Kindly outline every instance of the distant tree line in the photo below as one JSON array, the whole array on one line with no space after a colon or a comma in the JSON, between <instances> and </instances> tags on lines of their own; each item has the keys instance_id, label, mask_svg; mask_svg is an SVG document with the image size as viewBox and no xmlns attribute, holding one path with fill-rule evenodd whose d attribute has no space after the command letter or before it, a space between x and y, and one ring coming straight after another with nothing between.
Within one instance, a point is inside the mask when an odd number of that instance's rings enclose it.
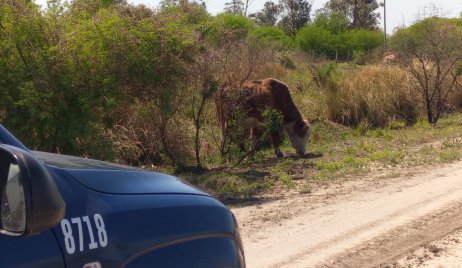
<instances>
[{"instance_id":1,"label":"distant tree line","mask_svg":"<svg viewBox=\"0 0 462 268\"><path fill-rule=\"evenodd\" d=\"M278 2L272 1L265 2L264 6L260 11L248 15L258 26L265 26L268 31L275 32L270 27L281 29L288 36L294 38L296 45L306 51L331 58L348 60L360 57L374 48L378 47L383 41L383 34L378 28L380 15L377 11L379 6L376 0L329 0L322 9L316 10L313 17L312 12L312 5L310 1L304 0L279 0ZM225 12L234 14L245 15L244 11L249 1L233 0L225 4Z\"/></svg>"}]
</instances>

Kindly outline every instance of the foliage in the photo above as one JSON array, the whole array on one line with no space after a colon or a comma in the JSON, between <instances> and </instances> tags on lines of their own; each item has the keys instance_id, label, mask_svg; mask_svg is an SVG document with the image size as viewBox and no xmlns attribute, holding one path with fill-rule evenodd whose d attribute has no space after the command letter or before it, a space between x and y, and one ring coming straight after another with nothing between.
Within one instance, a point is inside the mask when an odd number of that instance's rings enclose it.
<instances>
[{"instance_id":1,"label":"foliage","mask_svg":"<svg viewBox=\"0 0 462 268\"><path fill-rule=\"evenodd\" d=\"M319 13L324 14L324 16L329 16L333 14L347 19L348 23L348 27L351 29L368 29L372 30L377 28L379 21L378 21L380 14L374 12L379 6L376 0L329 0L324 7Z\"/></svg>"},{"instance_id":2,"label":"foliage","mask_svg":"<svg viewBox=\"0 0 462 268\"><path fill-rule=\"evenodd\" d=\"M159 4L160 8L163 9L167 9L180 6L185 7L193 5L199 5L203 8L206 9L206 4L204 0L200 0L194 1L196 0L191 1L185 0L161 0ZM124 0L116 0L119 1L126 1ZM112 0L106 0L109 1L114 1Z\"/></svg>"},{"instance_id":3,"label":"foliage","mask_svg":"<svg viewBox=\"0 0 462 268\"><path fill-rule=\"evenodd\" d=\"M214 17L211 22L206 33L207 37L210 42L218 47L222 46L225 43L232 41L238 41L246 38L248 34L255 26L253 21L245 17L240 15L230 14L224 13L226 14L220 14Z\"/></svg>"},{"instance_id":4,"label":"foliage","mask_svg":"<svg viewBox=\"0 0 462 268\"><path fill-rule=\"evenodd\" d=\"M373 49L381 45L383 39L383 35L380 31L360 29L356 29L343 31L340 21L330 24L329 21L318 20L312 24L301 29L297 34L295 39L298 46L304 51L326 56L332 59L344 59L349 60L354 53L368 53Z\"/></svg>"},{"instance_id":5,"label":"foliage","mask_svg":"<svg viewBox=\"0 0 462 268\"><path fill-rule=\"evenodd\" d=\"M307 26L301 29L296 35L295 40L298 46L303 50L307 52L314 53L318 55L324 55L332 57L335 56L336 49L338 46L338 36L333 35L330 31L321 27L313 25L314 26Z\"/></svg>"},{"instance_id":6,"label":"foliage","mask_svg":"<svg viewBox=\"0 0 462 268\"><path fill-rule=\"evenodd\" d=\"M343 53L346 53L347 59L349 55L353 54L353 58L356 59L363 57L367 53L371 52L375 48L379 47L383 41L383 34L381 31L360 29L356 29L349 31L345 32L343 36L344 45L343 49L344 49Z\"/></svg>"},{"instance_id":7,"label":"foliage","mask_svg":"<svg viewBox=\"0 0 462 268\"><path fill-rule=\"evenodd\" d=\"M282 30L280 28L268 26L262 26L253 29L249 34L249 36L255 38L259 41L264 43L264 44L274 48L281 51L289 49L293 47L293 40Z\"/></svg>"},{"instance_id":8,"label":"foliage","mask_svg":"<svg viewBox=\"0 0 462 268\"><path fill-rule=\"evenodd\" d=\"M381 45L383 37L383 33L379 31L372 31L361 29L357 29L346 32L343 39L347 42L347 49L351 51L361 51L366 52L371 50Z\"/></svg>"},{"instance_id":9,"label":"foliage","mask_svg":"<svg viewBox=\"0 0 462 268\"><path fill-rule=\"evenodd\" d=\"M279 132L282 128L283 117L280 111L274 110L276 109L266 108L262 113L263 119L264 119L263 123L268 133L274 133Z\"/></svg>"},{"instance_id":10,"label":"foliage","mask_svg":"<svg viewBox=\"0 0 462 268\"><path fill-rule=\"evenodd\" d=\"M255 14L251 14L250 17L253 17L258 25L265 26L275 26L282 11L282 7L279 5L271 1L267 1L264 5L263 9Z\"/></svg>"},{"instance_id":11,"label":"foliage","mask_svg":"<svg viewBox=\"0 0 462 268\"><path fill-rule=\"evenodd\" d=\"M75 65L77 58L84 55L72 53L68 55L62 51L64 42L59 42L60 27L53 28L51 23L60 24L60 19L49 20L42 16L38 8L34 4L27 1L8 1L1 4L0 32L1 38L0 50L3 58L0 64L1 82L0 87L6 102L1 104L6 108L6 114L3 123L10 128L31 147L36 149L76 154L95 155L101 157L110 157L112 153L104 136L104 129L107 125L106 116L112 105L112 100L116 93L108 90L113 83L111 75L107 75L109 70L102 70L99 74L97 68L108 63L106 55L95 52L92 68L86 69Z\"/></svg>"},{"instance_id":12,"label":"foliage","mask_svg":"<svg viewBox=\"0 0 462 268\"><path fill-rule=\"evenodd\" d=\"M348 27L348 22L346 18L347 17L341 16L343 15L332 13L334 14L323 13L319 13L313 22L313 25L321 28L325 29L334 34L340 34L347 31Z\"/></svg>"},{"instance_id":13,"label":"foliage","mask_svg":"<svg viewBox=\"0 0 462 268\"><path fill-rule=\"evenodd\" d=\"M309 1L305 0L280 0L280 5L283 9L283 14L281 19L277 24L286 31L289 35L294 36L297 32L301 28L311 21L310 14L312 5Z\"/></svg>"},{"instance_id":14,"label":"foliage","mask_svg":"<svg viewBox=\"0 0 462 268\"><path fill-rule=\"evenodd\" d=\"M190 63L197 50L196 41L196 31L209 19L205 11L200 5L176 5L163 9L154 21L152 11L142 6L129 5L121 3L100 6L84 1L77 1L66 9L55 1L43 16L32 3L2 2L2 12L0 33L3 37L0 47L1 55L8 55L0 65L3 77L1 87L5 97L2 110L3 123L33 148L70 154L81 154L108 159L114 154L123 159L125 145L120 144L110 130L122 122L124 130L136 127L135 121L125 120L124 116L138 100L145 105L142 110L150 109L158 115L154 123L160 131L153 132L160 134L152 141L158 146L147 146L145 139L142 148L151 150L142 154L167 156L174 162L184 158L177 155L174 151L181 153L170 145L168 136L173 135L171 125L178 123L178 110L183 100L185 79L177 79L185 76L186 65ZM143 140L142 133L134 131L140 135L132 140ZM147 122L148 117L140 117ZM128 162L136 161L137 156Z\"/></svg>"},{"instance_id":15,"label":"foliage","mask_svg":"<svg viewBox=\"0 0 462 268\"><path fill-rule=\"evenodd\" d=\"M242 15L244 14L244 2L241 0L230 0L230 1L225 3L225 12L233 14Z\"/></svg>"}]
</instances>

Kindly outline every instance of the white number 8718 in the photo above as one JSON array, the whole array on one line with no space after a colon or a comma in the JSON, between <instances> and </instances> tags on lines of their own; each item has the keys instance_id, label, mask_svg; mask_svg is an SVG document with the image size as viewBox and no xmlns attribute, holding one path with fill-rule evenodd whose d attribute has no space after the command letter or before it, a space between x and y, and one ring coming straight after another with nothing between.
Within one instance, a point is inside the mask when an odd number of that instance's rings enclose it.
<instances>
[{"instance_id":1,"label":"white number 8718","mask_svg":"<svg viewBox=\"0 0 462 268\"><path fill-rule=\"evenodd\" d=\"M99 214L95 214L93 217L94 225L96 226L98 243L95 240L96 238L94 234L92 224L90 218L87 216L72 218L69 220L64 218L61 222L61 227L64 237L64 243L68 254L75 254L77 246L76 243L76 238L74 237L72 225L75 225L77 228L77 233L75 236L78 234L78 250L81 252L87 248L90 250L95 249L99 247L106 247L108 243L108 238L103 217ZM88 232L89 242L86 247L84 240L84 230L83 225L87 226L86 231Z\"/></svg>"}]
</instances>

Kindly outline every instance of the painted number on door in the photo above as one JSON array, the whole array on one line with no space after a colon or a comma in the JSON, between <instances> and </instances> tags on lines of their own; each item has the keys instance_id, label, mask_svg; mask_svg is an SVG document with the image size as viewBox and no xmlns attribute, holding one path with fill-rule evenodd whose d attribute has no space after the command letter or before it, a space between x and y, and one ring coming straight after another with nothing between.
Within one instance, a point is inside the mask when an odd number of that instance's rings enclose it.
<instances>
[{"instance_id":1,"label":"painted number on door","mask_svg":"<svg viewBox=\"0 0 462 268\"><path fill-rule=\"evenodd\" d=\"M87 249L90 250L95 249L101 247L106 247L108 243L108 239L103 218L100 214L95 214L92 219L88 216L78 217L69 219L63 219L61 222L61 227L64 237L64 243L68 254L74 254L77 250L81 252ZM89 239L86 241L84 241L84 234L88 234L86 239ZM95 231L94 226L96 229Z\"/></svg>"}]
</instances>

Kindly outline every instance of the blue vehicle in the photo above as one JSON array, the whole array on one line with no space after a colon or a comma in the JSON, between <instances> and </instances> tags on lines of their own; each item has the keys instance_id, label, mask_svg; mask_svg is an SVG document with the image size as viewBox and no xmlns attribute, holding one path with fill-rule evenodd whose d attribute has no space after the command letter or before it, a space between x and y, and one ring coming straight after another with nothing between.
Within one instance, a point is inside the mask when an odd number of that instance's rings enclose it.
<instances>
[{"instance_id":1,"label":"blue vehicle","mask_svg":"<svg viewBox=\"0 0 462 268\"><path fill-rule=\"evenodd\" d=\"M0 124L0 267L69 267L88 268L125 267L129 268L142 267L245 267L244 255L236 221L229 209L212 197L172 176L95 160L31 151Z\"/></svg>"}]
</instances>

